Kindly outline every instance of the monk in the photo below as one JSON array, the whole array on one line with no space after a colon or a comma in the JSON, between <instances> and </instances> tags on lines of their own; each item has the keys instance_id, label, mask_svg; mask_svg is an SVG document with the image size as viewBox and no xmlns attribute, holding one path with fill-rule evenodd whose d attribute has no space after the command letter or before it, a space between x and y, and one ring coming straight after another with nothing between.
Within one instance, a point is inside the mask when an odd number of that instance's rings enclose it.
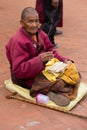
<instances>
[{"instance_id":1,"label":"monk","mask_svg":"<svg viewBox=\"0 0 87 130\"><path fill-rule=\"evenodd\" d=\"M56 34L62 34L62 31L58 30L56 30L56 26L61 27L63 26L63 0L36 0L36 9L38 12L40 20L41 25L42 23L41 29L46 33L47 33L51 41L54 45L55 47L54 36Z\"/></svg>"},{"instance_id":2,"label":"monk","mask_svg":"<svg viewBox=\"0 0 87 130\"><path fill-rule=\"evenodd\" d=\"M45 33L40 29L39 28L39 17L37 12L34 8L30 7L26 7L28 8L24 8L21 14L21 18L20 22L21 26L17 32L12 36L6 45L6 54L10 65L10 69L12 82L25 88L27 88L31 90L35 80L38 76L45 68L45 64L52 59L55 58L59 59L60 61L67 62L69 61L69 59L62 56L55 50L49 38L46 33ZM65 106L68 102L69 104L69 99L63 96L62 96L66 101L65 102ZM61 99L62 101L62 98Z\"/></svg>"}]
</instances>

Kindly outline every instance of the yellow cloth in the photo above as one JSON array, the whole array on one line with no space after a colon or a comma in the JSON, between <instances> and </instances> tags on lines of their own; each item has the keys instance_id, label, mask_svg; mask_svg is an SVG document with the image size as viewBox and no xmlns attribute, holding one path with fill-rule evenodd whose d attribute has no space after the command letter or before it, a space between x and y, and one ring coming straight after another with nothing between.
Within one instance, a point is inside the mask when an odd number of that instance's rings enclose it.
<instances>
[{"instance_id":1,"label":"yellow cloth","mask_svg":"<svg viewBox=\"0 0 87 130\"><path fill-rule=\"evenodd\" d=\"M57 105L53 102L50 100L46 106L49 108L54 108L56 110L64 111L65 112L70 110L74 107L75 107L76 104L86 95L87 91L87 84L82 82L80 83L80 87L79 87L77 96L73 101L72 100L68 106L62 107ZM36 99L31 97L30 95L30 91L27 89L21 87L21 86L11 83L13 82L9 79L10 80L5 80L4 82L5 86L9 91L14 92L18 92L16 93L25 99L29 99L29 100L33 102L31 103L36 103L37 105L36 100Z\"/></svg>"},{"instance_id":2,"label":"yellow cloth","mask_svg":"<svg viewBox=\"0 0 87 130\"><path fill-rule=\"evenodd\" d=\"M59 73L55 74L57 73L50 73L47 71L49 67L53 65L55 63L59 61L58 59L54 58L46 64L45 70L42 71L43 74L49 81L54 82L56 81L56 78L61 74Z\"/></svg>"},{"instance_id":3,"label":"yellow cloth","mask_svg":"<svg viewBox=\"0 0 87 130\"><path fill-rule=\"evenodd\" d=\"M68 69L66 69L64 73L61 77L61 79L68 83L69 84L73 85L77 83L79 80L80 82L80 77L78 73L78 71L75 65L71 62L68 67Z\"/></svg>"},{"instance_id":4,"label":"yellow cloth","mask_svg":"<svg viewBox=\"0 0 87 130\"><path fill-rule=\"evenodd\" d=\"M70 84L73 85L79 81L80 79L77 68L76 67L72 62L69 64L67 69L63 72L55 73L51 73L47 71L49 67L53 65L55 63L59 61L58 59L54 58L46 64L45 70L42 71L43 74L49 81L54 82L59 78L65 81L65 82Z\"/></svg>"}]
</instances>

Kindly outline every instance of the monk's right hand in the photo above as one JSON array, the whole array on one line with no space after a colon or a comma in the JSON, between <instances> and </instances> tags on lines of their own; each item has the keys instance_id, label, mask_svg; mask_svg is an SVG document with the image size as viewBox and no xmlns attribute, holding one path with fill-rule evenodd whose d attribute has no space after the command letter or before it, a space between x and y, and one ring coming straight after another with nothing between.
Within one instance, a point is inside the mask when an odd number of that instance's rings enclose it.
<instances>
[{"instance_id":1,"label":"monk's right hand","mask_svg":"<svg viewBox=\"0 0 87 130\"><path fill-rule=\"evenodd\" d=\"M40 55L42 62L45 62L43 63L50 61L53 57L54 59L54 56L52 52L50 50L49 52L45 52L40 54Z\"/></svg>"}]
</instances>

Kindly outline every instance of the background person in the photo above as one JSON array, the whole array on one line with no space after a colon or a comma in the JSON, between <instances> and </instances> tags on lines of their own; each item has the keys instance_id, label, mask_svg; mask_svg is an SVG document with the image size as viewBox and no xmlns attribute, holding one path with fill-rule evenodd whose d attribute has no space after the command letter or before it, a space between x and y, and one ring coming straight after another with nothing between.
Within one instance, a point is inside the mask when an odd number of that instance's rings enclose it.
<instances>
[{"instance_id":1,"label":"background person","mask_svg":"<svg viewBox=\"0 0 87 130\"><path fill-rule=\"evenodd\" d=\"M36 9L39 15L40 21L41 25L42 23L41 29L46 33L47 33L51 41L54 45L55 47L54 36L56 34L62 34L62 31L56 30L57 25L58 27L62 27L63 25L63 0L45 0L47 1L43 0L36 0Z\"/></svg>"}]
</instances>

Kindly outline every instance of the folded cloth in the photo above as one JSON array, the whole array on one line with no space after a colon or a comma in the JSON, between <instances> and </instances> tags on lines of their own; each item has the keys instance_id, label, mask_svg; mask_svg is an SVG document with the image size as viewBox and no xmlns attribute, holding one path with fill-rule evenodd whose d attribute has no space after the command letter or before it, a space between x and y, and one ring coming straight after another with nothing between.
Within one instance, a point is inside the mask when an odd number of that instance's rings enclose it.
<instances>
[{"instance_id":1,"label":"folded cloth","mask_svg":"<svg viewBox=\"0 0 87 130\"><path fill-rule=\"evenodd\" d=\"M52 68L52 64L53 65L60 60L57 60L59 59L53 58L51 61L47 62L45 68L42 72L45 77L51 82L55 82L58 76L59 78L62 74L62 72L58 73L51 73L48 71L51 66Z\"/></svg>"},{"instance_id":2,"label":"folded cloth","mask_svg":"<svg viewBox=\"0 0 87 130\"><path fill-rule=\"evenodd\" d=\"M79 73L74 63L71 62L68 67L64 72L64 73L61 77L61 79L65 81L67 83L71 85L73 85L80 81L81 78Z\"/></svg>"},{"instance_id":3,"label":"folded cloth","mask_svg":"<svg viewBox=\"0 0 87 130\"><path fill-rule=\"evenodd\" d=\"M65 63L61 63L60 61L55 58L54 58L46 64L45 70L42 71L43 74L49 81L54 82L59 78L63 80L67 83L71 85L72 85L76 84L79 80L80 82L80 77L77 69L74 63L70 62L70 63L66 65ZM58 65L58 69L60 68L59 73L57 70L57 67L54 66L56 66ZM61 68L61 64L65 65L62 67L62 69ZM56 64L58 63L59 61L59 64L60 65ZM63 69L63 70L64 71L60 71L61 70ZM50 73L51 71L53 73ZM50 72L49 71L50 69Z\"/></svg>"},{"instance_id":4,"label":"folded cloth","mask_svg":"<svg viewBox=\"0 0 87 130\"><path fill-rule=\"evenodd\" d=\"M50 67L49 67L47 71L50 73L58 73L62 71L62 72L65 71L65 70L68 66L69 65L60 61L59 61L55 63Z\"/></svg>"},{"instance_id":5,"label":"folded cloth","mask_svg":"<svg viewBox=\"0 0 87 130\"><path fill-rule=\"evenodd\" d=\"M77 95L78 90L81 78L79 73L74 63L70 62L66 65L66 64L61 62L55 58L54 58L46 64L45 70L42 71L43 74L47 79L48 80L52 83L55 83L51 86L50 91L51 91L55 93L61 92L62 94L71 100L75 99ZM62 68L61 65L64 64L64 65ZM59 61L59 65L58 63Z\"/></svg>"}]
</instances>

